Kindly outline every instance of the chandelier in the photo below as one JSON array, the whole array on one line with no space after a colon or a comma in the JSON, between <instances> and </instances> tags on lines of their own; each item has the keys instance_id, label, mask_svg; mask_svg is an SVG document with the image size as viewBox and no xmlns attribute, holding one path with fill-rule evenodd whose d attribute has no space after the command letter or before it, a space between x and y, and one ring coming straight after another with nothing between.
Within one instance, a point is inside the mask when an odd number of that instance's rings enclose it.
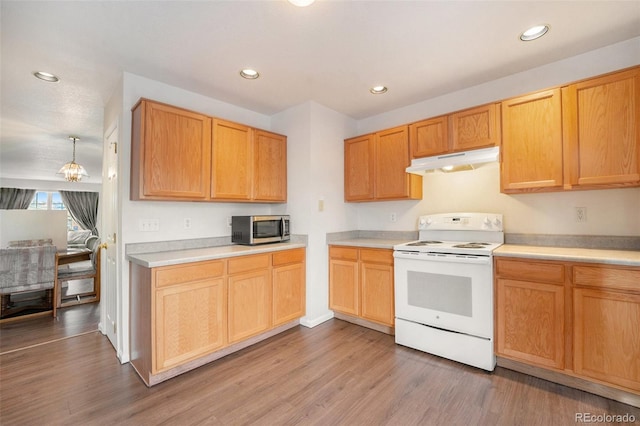
<instances>
[{"instance_id":1,"label":"chandelier","mask_svg":"<svg viewBox=\"0 0 640 426\"><path fill-rule=\"evenodd\" d=\"M69 138L73 143L73 156L72 161L65 164L57 173L59 175L63 175L66 181L75 182L81 181L83 177L87 177L89 176L83 166L75 162L75 150L76 142L81 138L70 136Z\"/></svg>"}]
</instances>

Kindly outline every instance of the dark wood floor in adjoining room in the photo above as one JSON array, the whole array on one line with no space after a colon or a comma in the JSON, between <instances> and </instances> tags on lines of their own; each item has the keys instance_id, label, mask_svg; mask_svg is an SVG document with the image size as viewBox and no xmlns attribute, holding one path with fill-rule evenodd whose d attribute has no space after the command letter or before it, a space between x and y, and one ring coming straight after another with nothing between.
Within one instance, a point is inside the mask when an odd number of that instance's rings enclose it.
<instances>
[{"instance_id":1,"label":"dark wood floor in adjoining room","mask_svg":"<svg viewBox=\"0 0 640 426\"><path fill-rule=\"evenodd\" d=\"M49 314L30 318L23 318L0 323L0 354L33 346L98 330L100 315L100 303L90 303L58 309L56 319Z\"/></svg>"},{"instance_id":2,"label":"dark wood floor in adjoining room","mask_svg":"<svg viewBox=\"0 0 640 426\"><path fill-rule=\"evenodd\" d=\"M490 373L396 345L392 336L334 319L311 329L298 327L234 354L150 388L145 386L129 364L119 365L113 348L104 336L97 332L0 355L0 424L7 425L115 425L386 425L574 425L576 413L633 415L640 422L640 409L501 368Z\"/></svg>"}]
</instances>

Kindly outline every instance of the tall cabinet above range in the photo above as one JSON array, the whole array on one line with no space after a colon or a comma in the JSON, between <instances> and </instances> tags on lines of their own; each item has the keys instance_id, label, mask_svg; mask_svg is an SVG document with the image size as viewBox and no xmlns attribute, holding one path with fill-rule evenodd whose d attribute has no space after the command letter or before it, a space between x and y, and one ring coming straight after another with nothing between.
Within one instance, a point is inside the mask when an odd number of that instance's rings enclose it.
<instances>
[{"instance_id":1,"label":"tall cabinet above range","mask_svg":"<svg viewBox=\"0 0 640 426\"><path fill-rule=\"evenodd\" d=\"M287 140L286 136L219 119L184 109L142 98L133 108L131 170L131 200L211 201L279 203L287 202Z\"/></svg>"}]
</instances>

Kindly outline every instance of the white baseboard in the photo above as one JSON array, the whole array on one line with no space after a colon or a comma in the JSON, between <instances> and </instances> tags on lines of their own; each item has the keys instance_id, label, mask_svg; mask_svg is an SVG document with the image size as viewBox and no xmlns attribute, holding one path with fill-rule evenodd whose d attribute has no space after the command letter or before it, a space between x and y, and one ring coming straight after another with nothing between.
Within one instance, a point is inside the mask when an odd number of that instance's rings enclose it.
<instances>
[{"instance_id":1,"label":"white baseboard","mask_svg":"<svg viewBox=\"0 0 640 426\"><path fill-rule=\"evenodd\" d=\"M324 314L318 317L314 318L310 318L306 316L300 319L300 325L304 326L308 328L312 328L316 326L333 318L334 316L333 311L329 311Z\"/></svg>"}]
</instances>

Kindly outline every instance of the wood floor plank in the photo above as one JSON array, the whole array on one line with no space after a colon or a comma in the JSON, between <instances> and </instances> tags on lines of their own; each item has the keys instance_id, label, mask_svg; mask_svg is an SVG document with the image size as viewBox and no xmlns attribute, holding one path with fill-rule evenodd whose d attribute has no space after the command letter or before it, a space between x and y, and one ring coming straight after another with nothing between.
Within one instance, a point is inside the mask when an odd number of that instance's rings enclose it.
<instances>
[{"instance_id":1,"label":"wood floor plank","mask_svg":"<svg viewBox=\"0 0 640 426\"><path fill-rule=\"evenodd\" d=\"M47 316L17 320L0 324L0 354L44 343L98 330L100 312L99 302L58 309L58 317Z\"/></svg>"},{"instance_id":2,"label":"wood floor plank","mask_svg":"<svg viewBox=\"0 0 640 426\"><path fill-rule=\"evenodd\" d=\"M108 340L97 332L0 355L0 424L5 425L257 425L364 425L553 425L575 424L575 413L634 415L640 422L640 409L502 368L490 373L397 345L391 336L334 319L311 329L298 327L238 352L150 388L146 387L129 364L120 365Z\"/></svg>"}]
</instances>

